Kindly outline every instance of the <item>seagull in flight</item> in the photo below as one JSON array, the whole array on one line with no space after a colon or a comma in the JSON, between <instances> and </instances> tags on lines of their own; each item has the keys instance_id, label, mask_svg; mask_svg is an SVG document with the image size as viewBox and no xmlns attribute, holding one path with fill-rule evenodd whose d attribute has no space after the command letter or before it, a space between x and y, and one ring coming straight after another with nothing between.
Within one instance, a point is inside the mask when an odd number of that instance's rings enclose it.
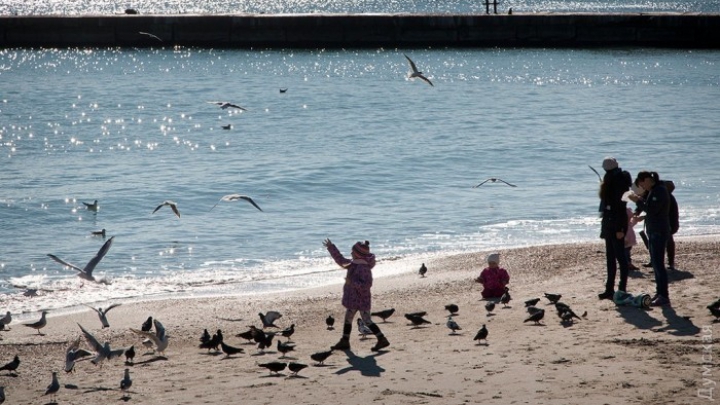
<instances>
[{"instance_id":1,"label":"seagull in flight","mask_svg":"<svg viewBox=\"0 0 720 405\"><path fill-rule=\"evenodd\" d=\"M151 38L158 40L159 42L163 42L163 40L159 37L156 35L146 32L144 32L140 31L139 34L150 37Z\"/></svg>"},{"instance_id":2,"label":"seagull in flight","mask_svg":"<svg viewBox=\"0 0 720 405\"><path fill-rule=\"evenodd\" d=\"M235 108L244 111L248 111L247 109L238 105L229 102L217 101L210 101L206 103L218 105L220 108L224 110L228 108Z\"/></svg>"},{"instance_id":3,"label":"seagull in flight","mask_svg":"<svg viewBox=\"0 0 720 405\"><path fill-rule=\"evenodd\" d=\"M430 85L434 87L433 83L426 77L424 76L422 72L418 70L415 64L408 56L404 54L405 57L408 61L412 70L408 75L409 78L419 78L426 82Z\"/></svg>"},{"instance_id":4,"label":"seagull in flight","mask_svg":"<svg viewBox=\"0 0 720 405\"><path fill-rule=\"evenodd\" d=\"M93 310L97 313L102 325L102 328L110 327L109 323L107 319L107 313L112 309L121 305L120 303L114 303L109 306L103 310L103 308L95 308L89 305L85 304L82 304Z\"/></svg>"},{"instance_id":5,"label":"seagull in flight","mask_svg":"<svg viewBox=\"0 0 720 405\"><path fill-rule=\"evenodd\" d=\"M233 201L244 200L250 203L251 204L260 211L263 211L254 201L251 197L245 195L235 194L230 194L222 197L211 209L211 210L215 208L219 203L221 201Z\"/></svg>"},{"instance_id":6,"label":"seagull in flight","mask_svg":"<svg viewBox=\"0 0 720 405\"><path fill-rule=\"evenodd\" d=\"M178 218L180 218L180 214L177 205L178 204L173 201L167 200L162 203L156 207L152 213L153 214L158 211L158 210L164 206L169 206L173 211Z\"/></svg>"},{"instance_id":7,"label":"seagull in flight","mask_svg":"<svg viewBox=\"0 0 720 405\"><path fill-rule=\"evenodd\" d=\"M81 268L63 260L52 254L48 254L48 258L49 257L57 262L73 269L77 271L80 278L91 281L98 281L92 276L93 271L98 264L107 253L111 247L114 237L113 235L107 242L105 242L98 252L87 264L84 268Z\"/></svg>"},{"instance_id":8,"label":"seagull in flight","mask_svg":"<svg viewBox=\"0 0 720 405\"><path fill-rule=\"evenodd\" d=\"M131 328L130 330L135 333L149 340L153 343L155 347L155 351L159 352L160 354L164 354L164 352L167 348L169 344L169 337L166 333L164 326L156 319L153 320L155 329L155 333L149 332L144 331Z\"/></svg>"},{"instance_id":9,"label":"seagull in flight","mask_svg":"<svg viewBox=\"0 0 720 405\"><path fill-rule=\"evenodd\" d=\"M491 183L499 182L503 183L511 187L517 187L516 185L509 183L499 178L489 178L474 186L473 187L473 188L477 188L488 182L493 182Z\"/></svg>"},{"instance_id":10,"label":"seagull in flight","mask_svg":"<svg viewBox=\"0 0 720 405\"><path fill-rule=\"evenodd\" d=\"M117 357L121 357L124 353L124 349L111 349L109 342L106 341L104 344L100 344L96 337L86 330L78 323L87 343L95 352L95 357L90 362L96 365L100 365L103 361L112 359Z\"/></svg>"}]
</instances>

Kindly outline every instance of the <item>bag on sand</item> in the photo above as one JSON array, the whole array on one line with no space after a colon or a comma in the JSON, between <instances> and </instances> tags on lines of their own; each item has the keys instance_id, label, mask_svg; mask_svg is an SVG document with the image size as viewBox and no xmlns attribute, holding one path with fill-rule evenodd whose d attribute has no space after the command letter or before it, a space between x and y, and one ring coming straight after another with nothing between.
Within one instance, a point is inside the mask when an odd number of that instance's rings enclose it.
<instances>
[{"instance_id":1,"label":"bag on sand","mask_svg":"<svg viewBox=\"0 0 720 405\"><path fill-rule=\"evenodd\" d=\"M649 294L643 293L633 296L632 294L622 291L616 291L613 297L613 300L616 305L629 306L633 306L639 308L649 309L651 305L652 298Z\"/></svg>"}]
</instances>

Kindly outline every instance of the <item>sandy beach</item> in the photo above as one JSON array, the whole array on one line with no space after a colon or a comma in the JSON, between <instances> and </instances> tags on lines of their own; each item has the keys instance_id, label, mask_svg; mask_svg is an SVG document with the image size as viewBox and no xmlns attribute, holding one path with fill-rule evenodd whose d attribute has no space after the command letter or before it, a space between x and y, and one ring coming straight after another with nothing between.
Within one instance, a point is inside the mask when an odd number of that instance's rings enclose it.
<instances>
[{"instance_id":1,"label":"sandy beach","mask_svg":"<svg viewBox=\"0 0 720 405\"><path fill-rule=\"evenodd\" d=\"M385 322L375 319L392 344L388 350L373 354L374 336L363 340L354 326L350 352L335 352L319 367L309 355L326 350L340 338L343 314L340 285L275 295L164 300L124 304L107 314L111 327L103 330L96 314L91 310L64 316L50 316L42 335L16 321L0 334L0 365L18 355L21 363L16 372L0 371L0 383L10 404L93 404L126 402L141 404L407 404L697 404L711 402L703 397L715 383L715 322L705 306L720 297L720 237L678 240L677 271L669 273L672 306L645 310L597 300L605 279L604 244L587 244L534 247L501 251L501 265L510 272L512 301L488 314L480 297L481 285L471 282L485 265L487 251L441 258L426 263L429 270L425 279L413 273L376 279L373 289L373 311L395 307L396 313ZM132 366L124 364L124 358L111 360L98 367L83 359L72 374L63 371L66 346L80 334L78 323L114 348L134 345L138 353ZM276 323L282 328L295 324L295 350L282 359L275 346L262 352L236 335L252 325L261 326L258 312L279 311L284 316ZM146 353L140 338L128 329L138 328L149 315L161 321L172 339L164 356ZM197 347L202 330L222 330L227 344L244 349L244 353L230 357ZM562 293L561 300L586 317L564 326L542 293ZM655 292L651 269L630 272L629 292ZM278 360L309 365L295 377L287 370L273 375L257 364ZM527 316L523 301L542 297L538 306L547 310L541 326L524 321ZM424 310L432 324L415 329L402 314ZM463 328L454 335L446 326L448 312L443 307L452 302L460 307L453 319ZM56 396L43 396L53 371L57 371L61 387ZM119 388L125 368L129 368L133 384L125 395ZM487 344L479 344L472 339L484 323L489 331ZM644 247L636 247L632 261L638 265L649 260ZM336 330L327 330L324 319L331 314L336 318ZM382 261L377 266L393 266L392 260Z\"/></svg>"}]
</instances>

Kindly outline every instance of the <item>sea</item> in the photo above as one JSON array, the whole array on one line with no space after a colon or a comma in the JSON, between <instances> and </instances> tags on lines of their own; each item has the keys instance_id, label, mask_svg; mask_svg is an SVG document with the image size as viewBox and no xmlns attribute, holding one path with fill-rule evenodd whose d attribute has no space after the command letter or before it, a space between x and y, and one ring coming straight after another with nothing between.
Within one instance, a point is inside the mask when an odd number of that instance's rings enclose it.
<instances>
[{"instance_id":1,"label":"sea","mask_svg":"<svg viewBox=\"0 0 720 405\"><path fill-rule=\"evenodd\" d=\"M598 177L604 157L613 155L630 174L649 169L676 183L681 222L679 237L720 236L720 52L707 50L623 48L590 49L432 48L398 49L227 49L160 47L155 48L0 49L0 308L21 317L44 308L56 313L78 310L82 304L225 295L247 296L340 284L345 272L333 263L321 243L328 237L347 255L355 242L367 240L379 260L375 277L416 272L422 262L454 254L568 243L599 243ZM685 11L719 2L584 2L533 2L559 12L572 3L578 11ZM108 2L9 2L20 14L76 14L82 11L113 13L127 6ZM232 3L144 2L126 5L161 12L232 12ZM111 236L115 239L109 251L93 272L101 283L87 282L47 255L52 254L83 268ZM318 12L347 3L271 3L268 12ZM369 11L419 11L402 2L368 3ZM408 79L408 55L434 84ZM229 194L249 195L262 211L245 201L221 201ZM166 199L178 203L179 219L167 205L155 211ZM229 102L247 109L221 109L215 101ZM440 11L438 2L426 2L423 11ZM99 209L91 212L84 204L98 200ZM456 2L466 12L478 6ZM92 234L104 229L105 237Z\"/></svg>"}]
</instances>

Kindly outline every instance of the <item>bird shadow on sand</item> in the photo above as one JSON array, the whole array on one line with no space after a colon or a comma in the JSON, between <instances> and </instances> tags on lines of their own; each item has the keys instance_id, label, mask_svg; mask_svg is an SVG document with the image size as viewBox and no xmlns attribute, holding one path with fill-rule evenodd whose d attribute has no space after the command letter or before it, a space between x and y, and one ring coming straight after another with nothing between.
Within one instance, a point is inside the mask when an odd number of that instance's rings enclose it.
<instances>
[{"instance_id":1,"label":"bird shadow on sand","mask_svg":"<svg viewBox=\"0 0 720 405\"><path fill-rule=\"evenodd\" d=\"M168 361L167 357L163 356L157 356L157 355L152 358L146 360L135 362L134 361L134 365L141 365L150 364L159 361Z\"/></svg>"},{"instance_id":2,"label":"bird shadow on sand","mask_svg":"<svg viewBox=\"0 0 720 405\"><path fill-rule=\"evenodd\" d=\"M661 326L662 322L650 316L648 312L642 309L628 306L616 306L616 310L627 323L631 324L640 329L650 329L656 327Z\"/></svg>"},{"instance_id":3,"label":"bird shadow on sand","mask_svg":"<svg viewBox=\"0 0 720 405\"><path fill-rule=\"evenodd\" d=\"M43 404L45 405L58 405L58 402L56 401L52 401L50 402Z\"/></svg>"},{"instance_id":4,"label":"bird shadow on sand","mask_svg":"<svg viewBox=\"0 0 720 405\"><path fill-rule=\"evenodd\" d=\"M251 356L262 356L270 354L277 354L277 352L275 351L259 351L250 355Z\"/></svg>"},{"instance_id":5,"label":"bird shadow on sand","mask_svg":"<svg viewBox=\"0 0 720 405\"><path fill-rule=\"evenodd\" d=\"M83 394L91 393L96 392L115 391L115 389L114 388L102 387L91 387L93 388L89 388L83 391Z\"/></svg>"},{"instance_id":6,"label":"bird shadow on sand","mask_svg":"<svg viewBox=\"0 0 720 405\"><path fill-rule=\"evenodd\" d=\"M690 320L679 316L671 306L663 306L661 309L663 315L667 321L667 325L656 330L659 332L666 332L675 336L693 336L698 334L702 330Z\"/></svg>"},{"instance_id":7,"label":"bird shadow on sand","mask_svg":"<svg viewBox=\"0 0 720 405\"><path fill-rule=\"evenodd\" d=\"M376 357L383 355L387 351L380 351L374 354L368 356L362 357L356 355L351 351L349 350L345 352L348 356L347 360L349 364L349 366L336 371L335 374L340 375L353 371L359 371L362 376L373 377L378 377L386 370L377 364Z\"/></svg>"}]
</instances>

